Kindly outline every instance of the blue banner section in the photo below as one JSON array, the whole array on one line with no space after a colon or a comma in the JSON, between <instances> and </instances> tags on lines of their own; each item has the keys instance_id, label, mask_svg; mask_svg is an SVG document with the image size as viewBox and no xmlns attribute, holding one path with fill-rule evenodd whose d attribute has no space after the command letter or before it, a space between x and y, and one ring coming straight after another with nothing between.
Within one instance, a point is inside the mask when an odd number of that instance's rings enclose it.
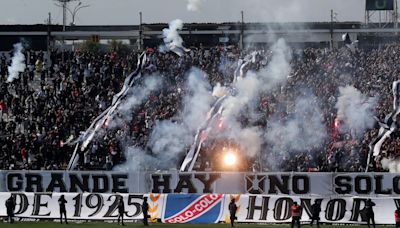
<instances>
[{"instance_id":1,"label":"blue banner section","mask_svg":"<svg viewBox=\"0 0 400 228\"><path fill-rule=\"evenodd\" d=\"M163 222L168 223L183 223L196 224L200 223L204 224L211 223L217 223L220 219L222 213L223 201L223 194L202 194L204 195L196 194L169 194L166 198L165 202L164 213L162 219Z\"/></svg>"}]
</instances>

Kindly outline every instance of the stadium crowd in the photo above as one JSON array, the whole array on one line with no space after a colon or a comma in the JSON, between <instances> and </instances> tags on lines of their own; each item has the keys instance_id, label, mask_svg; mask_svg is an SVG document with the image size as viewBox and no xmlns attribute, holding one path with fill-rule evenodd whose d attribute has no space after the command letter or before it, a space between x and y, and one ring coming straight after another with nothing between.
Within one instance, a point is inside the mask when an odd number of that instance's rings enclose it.
<instances>
[{"instance_id":1,"label":"stadium crowd","mask_svg":"<svg viewBox=\"0 0 400 228\"><path fill-rule=\"evenodd\" d=\"M0 169L43 169L50 170L65 169L74 150L74 146L64 144L71 136L76 137L89 126L93 119L111 103L113 95L119 92L125 77L136 68L137 53L133 52L127 55L119 55L114 52L102 54L78 51L72 52L54 52L50 55L51 65L43 52L37 52L26 50L25 54L27 67L18 80L6 84L7 67L10 63L9 55L0 56ZM391 83L398 78L400 67L400 45L395 44L370 50L342 48L333 50L309 48L293 50L292 67L287 84L280 92L262 95L259 108L265 114L264 120L257 124L264 127L268 124L266 120L274 114L285 103L289 107L299 87L312 90L320 100L326 125L330 135L322 150L305 151L284 159L279 169L285 171L360 171L364 170L368 153L368 145L377 134L377 129L368 130L360 139L349 133L335 135L334 125L336 114L335 105L339 86L350 84L369 96L379 95L379 103L375 110L380 120L391 111L392 103ZM172 53L162 53L148 48L149 62L143 70L144 74L156 72L163 76L169 86L163 86L162 90L153 92L148 100L134 110L135 118L123 128L107 133L103 140L93 143L88 150L81 154L79 169L109 169L125 160L121 141L145 147L152 127L157 120L175 118L180 109L182 97L185 93L184 82L186 72L194 65L207 73L211 84L231 82L238 59L247 53L234 46L226 47L218 46L209 49L203 48L193 49L181 58ZM400 149L400 142L395 135L382 146L384 156L395 157ZM268 63L269 58L257 58L256 62L247 66L245 70L257 70ZM265 50L259 55L270 56L272 52ZM382 170L378 162L373 170L378 171Z\"/></svg>"}]
</instances>

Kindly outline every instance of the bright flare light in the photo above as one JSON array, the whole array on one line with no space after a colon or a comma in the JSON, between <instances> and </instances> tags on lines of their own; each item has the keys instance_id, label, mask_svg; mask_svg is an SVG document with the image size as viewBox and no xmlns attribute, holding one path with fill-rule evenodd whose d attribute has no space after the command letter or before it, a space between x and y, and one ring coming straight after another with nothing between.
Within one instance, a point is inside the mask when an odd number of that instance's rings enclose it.
<instances>
[{"instance_id":1,"label":"bright flare light","mask_svg":"<svg viewBox=\"0 0 400 228\"><path fill-rule=\"evenodd\" d=\"M237 159L235 155L236 154L231 153L233 152L227 152L229 153L225 154L224 159L224 163L228 166L232 166L236 164Z\"/></svg>"}]
</instances>

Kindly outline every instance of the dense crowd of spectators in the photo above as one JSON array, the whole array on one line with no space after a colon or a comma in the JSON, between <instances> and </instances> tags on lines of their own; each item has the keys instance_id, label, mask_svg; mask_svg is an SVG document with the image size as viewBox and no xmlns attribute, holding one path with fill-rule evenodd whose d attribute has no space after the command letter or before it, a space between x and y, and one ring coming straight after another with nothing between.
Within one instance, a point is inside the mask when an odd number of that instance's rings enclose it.
<instances>
[{"instance_id":1,"label":"dense crowd of spectators","mask_svg":"<svg viewBox=\"0 0 400 228\"><path fill-rule=\"evenodd\" d=\"M78 51L72 52L54 52L48 57L42 52L27 51L25 51L27 68L13 83L5 83L8 73L7 69L12 53L0 56L0 169L65 169L74 150L74 146L64 144L68 139L78 137L81 132L86 130L95 117L111 104L113 95L119 92L126 76L136 68L137 52L122 57L116 53L98 54ZM265 121L260 121L260 126L267 127L267 121L284 103L289 109L298 88L306 88L312 90L321 101L326 126L331 135L336 115L335 105L339 86L350 84L369 96L379 95L379 103L375 110L380 120L391 111L392 103L391 83L398 78L400 60L400 45L394 44L382 48L367 50L343 48L333 50L309 48L293 51L293 57L291 61L291 72L286 86L276 93L262 95L260 99L260 108L265 116ZM184 83L186 73L193 65L206 72L211 84L232 82L237 60L247 54L236 47L218 47L193 49L181 58L172 53L160 53L152 49L148 49L149 61L143 70L144 74L157 72L164 77L167 86L152 93L147 101L133 111L135 118L123 128L107 133L104 138L91 144L87 151L81 153L78 169L109 169L125 160L120 141L145 148L153 125L158 120L175 118L180 110L182 97L185 92ZM322 150L299 152L292 156L282 158L282 164L278 169L285 171L360 171L365 169L369 143L377 134L377 130L373 129L367 131L361 139L347 133L329 137ZM382 146L384 156L395 157L400 149L400 142L395 135ZM245 70L259 70L271 58L257 58L256 62L247 66ZM266 49L259 54L269 57L272 53ZM376 171L381 170L379 163L374 167ZM265 166L263 170L272 170Z\"/></svg>"}]
</instances>

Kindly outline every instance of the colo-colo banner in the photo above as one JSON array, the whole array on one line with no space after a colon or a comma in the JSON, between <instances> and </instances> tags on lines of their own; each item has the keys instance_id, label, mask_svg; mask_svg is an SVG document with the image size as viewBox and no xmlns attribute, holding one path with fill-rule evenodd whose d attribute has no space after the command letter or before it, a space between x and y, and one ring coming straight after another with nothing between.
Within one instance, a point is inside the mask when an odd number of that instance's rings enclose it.
<instances>
[{"instance_id":1,"label":"colo-colo banner","mask_svg":"<svg viewBox=\"0 0 400 228\"><path fill-rule=\"evenodd\" d=\"M342 195L397 196L400 192L400 175L387 173L241 173L229 172L225 173L205 172L182 173L178 172L95 172L42 171L38 172L32 171L0 171L0 192L65 192L120 193L196 193L200 194L209 193L217 193L275 195L312 195L329 196Z\"/></svg>"},{"instance_id":2,"label":"colo-colo banner","mask_svg":"<svg viewBox=\"0 0 400 228\"><path fill-rule=\"evenodd\" d=\"M65 195L67 215L68 219L79 220L116 220L118 213L118 201L122 196L125 206L125 219L132 220L143 219L141 208L144 196L148 197L150 222L160 221L164 223L213 223L224 222L229 223L229 215L228 204L234 198L238 207L237 214L238 222L255 223L283 223L292 221L290 207L295 200L303 207L301 219L302 222L310 222L311 206L316 200L321 203L321 212L320 217L322 222L364 224L366 220L364 211L367 198L355 197L308 197L242 194L148 194L144 195L130 194L70 193L0 193L0 205L4 205L6 200L13 194L16 201L15 216L21 218L44 219L59 219L59 207L58 200L61 195ZM391 197L370 198L377 204L374 208L376 224L394 224L394 210L400 206L400 199ZM0 207L0 216L6 216L6 207Z\"/></svg>"}]
</instances>

